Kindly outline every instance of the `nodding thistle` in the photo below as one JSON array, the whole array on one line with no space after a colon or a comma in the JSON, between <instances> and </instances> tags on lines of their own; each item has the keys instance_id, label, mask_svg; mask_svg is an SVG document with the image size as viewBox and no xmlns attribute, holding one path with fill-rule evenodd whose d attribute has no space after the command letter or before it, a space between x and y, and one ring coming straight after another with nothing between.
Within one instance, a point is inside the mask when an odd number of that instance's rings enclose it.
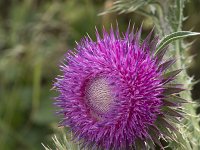
<instances>
[{"instance_id":1,"label":"nodding thistle","mask_svg":"<svg viewBox=\"0 0 200 150\"><path fill-rule=\"evenodd\" d=\"M180 120L182 116L178 110L180 105L184 101L176 95L183 90L180 84L174 84L173 81L180 70L169 71L169 67L175 62L174 59L164 60L163 58L167 49L166 47L156 52L156 45L158 42L158 36L152 37L153 29L142 43L141 40L141 28L136 32L128 27L127 31L120 36L118 26L115 32L111 26L109 34L104 28L102 38L96 29L96 41L94 41L88 36L84 38L77 45L75 51L67 51L65 62L61 66L62 76L58 76L54 85L59 93L55 103L59 108L58 113L62 114L63 117L61 125L70 127L75 140L80 142L83 147L98 149L112 149L116 150L121 149L148 149L156 144L162 147L159 138L170 139L174 139L173 133L178 132L173 124L173 120Z\"/></svg>"}]
</instances>

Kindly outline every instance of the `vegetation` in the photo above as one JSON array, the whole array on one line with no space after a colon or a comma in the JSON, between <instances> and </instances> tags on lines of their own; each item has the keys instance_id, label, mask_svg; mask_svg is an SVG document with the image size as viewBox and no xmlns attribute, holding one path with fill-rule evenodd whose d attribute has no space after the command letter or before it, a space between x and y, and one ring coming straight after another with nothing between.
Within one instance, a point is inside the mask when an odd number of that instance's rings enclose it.
<instances>
[{"instance_id":1,"label":"vegetation","mask_svg":"<svg viewBox=\"0 0 200 150\"><path fill-rule=\"evenodd\" d=\"M50 147L56 146L59 150L59 146L63 147L62 142L66 143L70 142L64 137L62 141L58 140L54 135L55 133L59 138L62 129L58 128L59 117L54 114L56 109L53 105L53 97L57 94L50 90L54 79L59 72L58 66L67 50L72 49L77 41L87 33L94 39L95 26L100 29L103 26L108 27L111 23L114 24L117 20L122 30L125 30L129 20L138 26L143 22L146 33L155 25L161 35L165 35L175 31L186 30L193 28L194 31L200 32L199 8L200 4L199 0L192 0L188 3L175 5L185 9L179 19L185 20L181 26L174 20L177 20L176 12L169 13L172 24L168 25L159 23L160 20L144 12L149 4L145 1L141 1L138 6L131 9L126 8L123 2L113 6L112 0L42 0L1 0L0 3L0 149L5 150L17 149L15 150L25 149L32 150L45 149L41 143ZM187 63L185 67L191 66L187 70L188 74L196 80L189 78L181 80L190 81L189 79L196 81L200 78L200 55L199 51L200 43L198 39L189 50L184 48L184 55L180 57L183 59L189 55L196 56L189 59L192 63ZM200 98L200 84L193 81L194 87L192 92L192 96L195 101ZM158 9L157 6L148 8L153 12ZM192 132L198 133L195 129L191 127ZM167 25L171 30L165 31ZM76 145L71 144L74 149L77 149ZM103 12L107 15L97 15ZM173 45L180 46L179 42ZM51 138L54 137L54 145ZM195 115L194 108L192 114ZM183 16L189 16L187 19ZM109 10L113 13L108 13ZM118 15L119 11L122 14ZM198 126L198 121L195 125ZM177 10L177 8L172 9Z\"/></svg>"}]
</instances>

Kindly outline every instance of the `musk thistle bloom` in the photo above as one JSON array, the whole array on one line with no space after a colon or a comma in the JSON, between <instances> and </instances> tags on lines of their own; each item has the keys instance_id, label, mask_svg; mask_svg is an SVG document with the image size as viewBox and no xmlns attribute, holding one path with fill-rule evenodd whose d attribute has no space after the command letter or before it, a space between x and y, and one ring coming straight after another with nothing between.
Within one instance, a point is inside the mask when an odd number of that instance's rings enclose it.
<instances>
[{"instance_id":1,"label":"musk thistle bloom","mask_svg":"<svg viewBox=\"0 0 200 150\"><path fill-rule=\"evenodd\" d=\"M136 32L128 28L126 32L120 35L118 27L115 32L111 26L110 32L103 30L103 36L101 37L96 29L96 41L94 41L88 36L82 39L77 45L74 51L67 51L65 62L61 66L62 76L58 76L54 85L59 92L59 96L57 96L55 104L61 109L57 112L63 115L63 119L60 125L65 126L69 126L74 136L74 140L79 141L83 147L98 149L139 149L143 149L154 148L155 144L159 145L162 149L162 145L159 139L175 140L176 127L174 122L179 121L182 115L179 112L179 105L185 101L176 95L183 90L180 84L175 84L173 81L180 70L169 71L170 66L175 62L174 59L163 60L167 47L156 52L156 45L158 42L158 37L152 37L153 29L144 41L141 40L141 28Z\"/></svg>"}]
</instances>

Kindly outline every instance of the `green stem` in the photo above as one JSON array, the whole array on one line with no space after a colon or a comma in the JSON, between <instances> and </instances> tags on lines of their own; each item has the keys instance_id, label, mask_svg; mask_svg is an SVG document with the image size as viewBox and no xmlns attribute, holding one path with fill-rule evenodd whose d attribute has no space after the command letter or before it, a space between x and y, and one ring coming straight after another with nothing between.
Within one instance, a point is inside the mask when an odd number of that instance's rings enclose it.
<instances>
[{"instance_id":1,"label":"green stem","mask_svg":"<svg viewBox=\"0 0 200 150\"><path fill-rule=\"evenodd\" d=\"M40 103L40 97L41 81L41 74L42 64L43 63L39 62L35 65L34 69L33 80L33 89L32 104L32 116L35 112L35 110L36 112L38 108Z\"/></svg>"},{"instance_id":2,"label":"green stem","mask_svg":"<svg viewBox=\"0 0 200 150\"><path fill-rule=\"evenodd\" d=\"M198 150L200 145L200 129L197 118L195 105L192 103L191 92L189 88L192 86L192 83L186 82L190 78L187 73L184 65L186 61L182 59L183 53L184 53L181 41L176 41L172 47L173 51L171 51L172 54L176 56L177 60L176 63L176 67L178 68L182 68L184 69L180 74L178 79L180 83L184 83L184 87L189 90L187 90L181 93L180 96L185 99L190 103L183 105L184 113L185 111L187 115L183 122L181 123L185 124L182 127L180 124L180 128L182 135L183 139L177 139L178 141L180 140L180 143L184 144L185 148L189 150ZM166 19L170 12L169 11L169 6L164 4L168 3L167 2L160 4L163 5L164 10L160 9L159 9L158 13L159 13L160 26L162 27L164 35L169 34L169 32L173 32L180 31L182 26L182 20L183 16L182 11L183 13L184 0L179 0L181 1L176 1L176 5L178 5L179 9L179 23L176 29L176 31L173 31L173 26L170 21ZM192 141L192 140L196 140L197 141Z\"/></svg>"}]
</instances>

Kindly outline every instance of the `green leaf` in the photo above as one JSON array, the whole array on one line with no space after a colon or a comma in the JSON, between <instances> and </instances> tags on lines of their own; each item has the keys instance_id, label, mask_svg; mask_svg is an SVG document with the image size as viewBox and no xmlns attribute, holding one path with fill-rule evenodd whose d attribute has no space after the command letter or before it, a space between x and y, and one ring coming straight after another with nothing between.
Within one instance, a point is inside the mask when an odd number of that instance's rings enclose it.
<instances>
[{"instance_id":1,"label":"green leaf","mask_svg":"<svg viewBox=\"0 0 200 150\"><path fill-rule=\"evenodd\" d=\"M170 34L166 36L162 39L160 41L157 45L156 52L157 53L161 50L166 46L171 43L171 42L176 40L179 39L192 36L200 35L200 33L196 32L184 31L177 31L179 32L175 32Z\"/></svg>"},{"instance_id":2,"label":"green leaf","mask_svg":"<svg viewBox=\"0 0 200 150\"><path fill-rule=\"evenodd\" d=\"M62 128L61 130L61 134L57 135L54 135L52 138L53 142L52 140L53 145L52 143L52 148L47 145L46 145L42 143L42 147L43 146L45 150L55 150L53 149L60 150L79 150L81 149L78 143L73 142L75 141L70 140L71 138L71 134L69 137L69 135L67 136L65 131Z\"/></svg>"},{"instance_id":3,"label":"green leaf","mask_svg":"<svg viewBox=\"0 0 200 150\"><path fill-rule=\"evenodd\" d=\"M103 15L108 13L117 12L120 14L133 12L142 7L145 6L151 2L153 0L118 0L114 2L112 7L111 8L107 10L102 13L98 14L101 15Z\"/></svg>"}]
</instances>

